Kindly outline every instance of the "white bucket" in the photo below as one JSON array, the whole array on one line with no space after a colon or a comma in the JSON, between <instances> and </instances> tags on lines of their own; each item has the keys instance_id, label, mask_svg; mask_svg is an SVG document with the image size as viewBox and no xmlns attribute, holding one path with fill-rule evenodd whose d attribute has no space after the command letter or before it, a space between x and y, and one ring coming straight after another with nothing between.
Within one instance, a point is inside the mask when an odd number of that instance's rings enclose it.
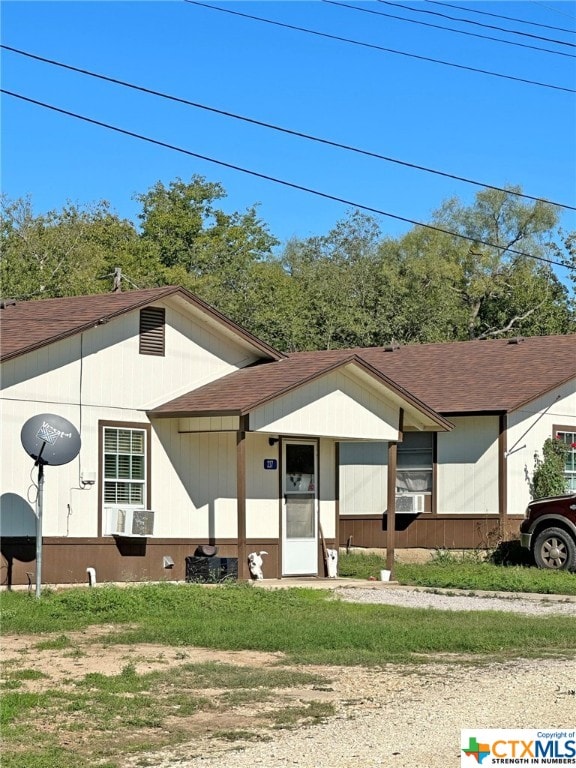
<instances>
[{"instance_id":1,"label":"white bucket","mask_svg":"<svg viewBox=\"0 0 576 768\"><path fill-rule=\"evenodd\" d=\"M391 571L389 570L381 570L380 573L380 581L385 582L390 581Z\"/></svg>"}]
</instances>

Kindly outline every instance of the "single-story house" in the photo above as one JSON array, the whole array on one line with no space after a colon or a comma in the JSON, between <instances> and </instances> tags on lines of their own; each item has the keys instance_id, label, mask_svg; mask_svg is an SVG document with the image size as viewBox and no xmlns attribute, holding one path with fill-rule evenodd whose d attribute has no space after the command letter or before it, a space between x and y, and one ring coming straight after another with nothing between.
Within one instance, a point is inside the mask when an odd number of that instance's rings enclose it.
<instances>
[{"instance_id":1,"label":"single-story house","mask_svg":"<svg viewBox=\"0 0 576 768\"><path fill-rule=\"evenodd\" d=\"M294 353L280 353L181 287L171 286L145 290L0 304L2 413L0 524L3 585L27 584L35 573L38 467L23 445L22 429L34 417L49 413L69 421L80 434L79 453L65 464L43 466L42 583L86 583L88 569L98 581L182 580L198 546L216 545L220 557L237 558L239 578L249 578L247 554L264 550L264 577L324 576L323 546L420 547L464 548L491 545L497 537L516 530L529 497L529 478L545 438L558 435L569 444L576 441L576 335ZM576 488L576 451L570 451L566 482Z\"/></svg>"}]
</instances>

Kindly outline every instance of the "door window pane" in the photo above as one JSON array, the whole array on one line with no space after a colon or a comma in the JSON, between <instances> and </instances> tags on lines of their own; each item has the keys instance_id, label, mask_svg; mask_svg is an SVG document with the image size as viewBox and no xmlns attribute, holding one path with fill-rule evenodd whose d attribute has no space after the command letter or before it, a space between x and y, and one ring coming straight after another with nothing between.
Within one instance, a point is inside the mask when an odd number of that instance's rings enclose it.
<instances>
[{"instance_id":1,"label":"door window pane","mask_svg":"<svg viewBox=\"0 0 576 768\"><path fill-rule=\"evenodd\" d=\"M304 496L290 497L286 499L286 539L313 539L315 536L315 496L308 494Z\"/></svg>"},{"instance_id":2,"label":"door window pane","mask_svg":"<svg viewBox=\"0 0 576 768\"><path fill-rule=\"evenodd\" d=\"M299 493L315 492L315 467L314 463L315 451L315 446L311 444L297 444L287 443L285 456L286 464L285 470L286 484L286 492Z\"/></svg>"}]
</instances>

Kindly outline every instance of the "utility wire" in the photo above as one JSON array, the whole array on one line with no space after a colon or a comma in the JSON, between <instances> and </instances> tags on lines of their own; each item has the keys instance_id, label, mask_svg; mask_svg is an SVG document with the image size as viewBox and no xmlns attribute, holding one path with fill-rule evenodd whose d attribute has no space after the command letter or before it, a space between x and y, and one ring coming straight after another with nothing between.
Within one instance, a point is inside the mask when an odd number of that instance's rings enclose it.
<instances>
[{"instance_id":1,"label":"utility wire","mask_svg":"<svg viewBox=\"0 0 576 768\"><path fill-rule=\"evenodd\" d=\"M539 5L544 8L551 11L565 16L573 20L574 20L574 16L572 15L559 10L556 8L551 7L543 3L536 0L532 0L532 1L535 5Z\"/></svg>"},{"instance_id":2,"label":"utility wire","mask_svg":"<svg viewBox=\"0 0 576 768\"><path fill-rule=\"evenodd\" d=\"M229 8L222 8L193 0L184 0L184 2L200 7L241 17L321 37L351 44L371 49L415 59L443 65L463 70L470 71L514 81L571 93L576 93L575 89L513 76L481 69L446 61L397 50L377 45L314 30L236 11Z\"/></svg>"},{"instance_id":3,"label":"utility wire","mask_svg":"<svg viewBox=\"0 0 576 768\"><path fill-rule=\"evenodd\" d=\"M576 58L576 54L569 53L562 51L557 51L529 44L512 41L453 28L409 18L367 8L363 8L332 0L320 0L325 3L379 16L399 20L404 22L432 28L463 35L513 46L566 57ZM416 9L411 9L405 6L400 6L409 10L418 10ZM394 2L390 5L396 5Z\"/></svg>"},{"instance_id":4,"label":"utility wire","mask_svg":"<svg viewBox=\"0 0 576 768\"><path fill-rule=\"evenodd\" d=\"M436 16L469 24L499 31L543 41L576 48L576 44L525 32L508 29L471 20L464 19L439 12L414 8L405 5L401 3L393 2L389 0L377 0L382 4L390 6L402 8L413 12Z\"/></svg>"},{"instance_id":5,"label":"utility wire","mask_svg":"<svg viewBox=\"0 0 576 768\"><path fill-rule=\"evenodd\" d=\"M361 204L354 201L291 182L210 157L152 138L45 103L5 89L0 87L0 92L18 99L85 122L162 147L214 164L293 189L347 205L355 208L420 227L432 230L454 237L472 242L478 245L483 245L518 256L533 259L553 265L565 268L570 266L566 263L557 261L525 252L487 241L451 231L438 226L427 224L405 217L390 213L374 207Z\"/></svg>"},{"instance_id":6,"label":"utility wire","mask_svg":"<svg viewBox=\"0 0 576 768\"><path fill-rule=\"evenodd\" d=\"M6 45L0 43L0 48L32 59L101 80L192 107L283 133L380 160L477 186L490 189L534 201L542 201L543 198L513 191L460 176L383 155L356 147L262 121L192 101L87 70L50 59ZM547 203L557 207L576 211L576 207L546 199Z\"/></svg>"},{"instance_id":7,"label":"utility wire","mask_svg":"<svg viewBox=\"0 0 576 768\"><path fill-rule=\"evenodd\" d=\"M455 5L451 3L446 3L439 0L424 0L431 4L464 11L470 13L488 16L533 26L564 32L571 34L575 34L575 29L571 30L527 20L488 12L466 7Z\"/></svg>"}]
</instances>

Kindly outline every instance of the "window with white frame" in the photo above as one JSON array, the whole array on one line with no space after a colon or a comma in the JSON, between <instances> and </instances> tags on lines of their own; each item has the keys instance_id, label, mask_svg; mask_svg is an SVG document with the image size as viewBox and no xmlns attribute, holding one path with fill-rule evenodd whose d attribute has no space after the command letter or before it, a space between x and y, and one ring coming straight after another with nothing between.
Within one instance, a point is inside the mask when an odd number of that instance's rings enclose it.
<instances>
[{"instance_id":1,"label":"window with white frame","mask_svg":"<svg viewBox=\"0 0 576 768\"><path fill-rule=\"evenodd\" d=\"M103 454L104 476L103 498L105 506L124 506L142 508L146 507L147 491L146 465L147 445L147 433L145 429L105 426L103 432Z\"/></svg>"},{"instance_id":2,"label":"window with white frame","mask_svg":"<svg viewBox=\"0 0 576 768\"><path fill-rule=\"evenodd\" d=\"M568 428L559 427L555 430L556 438L560 440L568 447L565 456L565 466L566 488L567 492L573 491L576 492L576 427Z\"/></svg>"},{"instance_id":3,"label":"window with white frame","mask_svg":"<svg viewBox=\"0 0 576 768\"><path fill-rule=\"evenodd\" d=\"M404 432L403 441L397 444L397 466L396 493L400 495L410 493L431 493L432 489L433 467L433 432Z\"/></svg>"}]
</instances>

